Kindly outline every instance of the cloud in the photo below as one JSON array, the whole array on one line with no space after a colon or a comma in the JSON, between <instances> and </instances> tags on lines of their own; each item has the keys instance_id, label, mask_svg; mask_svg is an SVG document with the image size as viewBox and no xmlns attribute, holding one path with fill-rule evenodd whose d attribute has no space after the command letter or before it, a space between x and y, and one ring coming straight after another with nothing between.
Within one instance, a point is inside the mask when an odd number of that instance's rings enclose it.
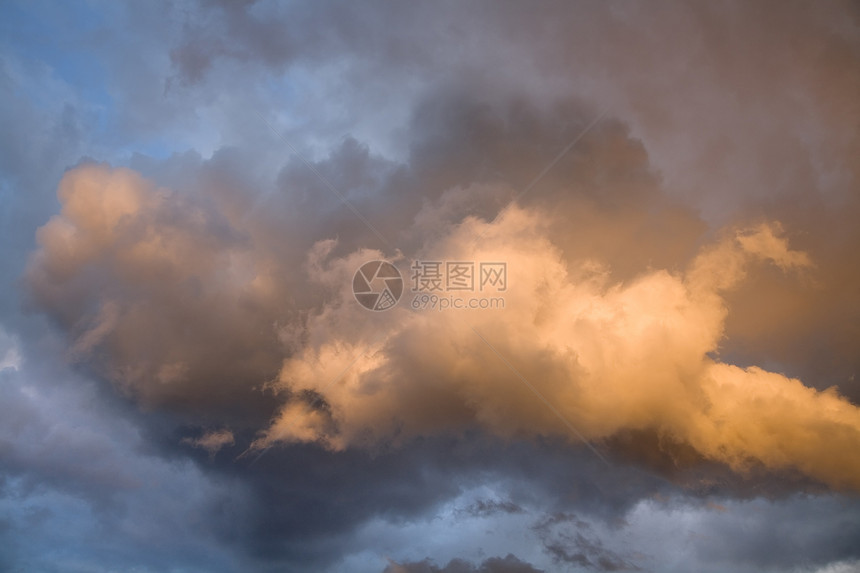
<instances>
[{"instance_id":1,"label":"cloud","mask_svg":"<svg viewBox=\"0 0 860 573\"><path fill-rule=\"evenodd\" d=\"M453 312L447 317L411 311L406 304L378 318L361 320L362 309L352 301L349 277L362 262L382 255L361 250L346 257L327 259L332 243L320 244L309 262L311 276L332 293L332 301L308 319L305 349L285 361L276 387L300 397L290 401L256 446L263 447L279 442L318 440L334 449L429 434L462 431L474 424L503 436L567 434L567 430L492 353L501 354L589 440L599 441L625 430L651 430L691 445L707 458L727 463L739 471L757 462L773 469L796 468L835 487L857 489L858 461L848 454L860 435L860 411L833 390L818 392L795 380L755 367L742 368L711 358L719 351L727 310L722 293L739 285L751 264L768 261L782 268L810 269L807 255L789 249L777 226L765 225L732 233L696 256L683 274L653 269L624 284L608 282L608 270L597 261L584 259L576 266L567 266L545 231L550 216L511 206L492 223L472 218L451 224L445 237L427 246L419 258L445 260L505 260L511 284L504 311ZM321 397L324 405L300 399L303 393ZM493 352L472 329L486 336Z\"/></svg>"},{"instance_id":2,"label":"cloud","mask_svg":"<svg viewBox=\"0 0 860 573\"><path fill-rule=\"evenodd\" d=\"M860 561L843 561L841 562L833 563L823 567L815 569L815 573L849 573L856 570L860 565Z\"/></svg>"},{"instance_id":3,"label":"cloud","mask_svg":"<svg viewBox=\"0 0 860 573\"><path fill-rule=\"evenodd\" d=\"M144 450L188 470L167 476L177 491L199 488L198 473L239 483L244 496L206 514L206 521L231 532L244 569L378 571L397 531L424 519L488 473L505 485L481 497L520 508L464 503L476 513L494 512L478 531L449 520L388 553L404 565L481 567L486 555L457 551L500 522L542 511L574 511L584 522L639 514L637 501L656 492L678 503L663 514L672 539L690 539L700 497L725 506L738 522L711 523L676 554L658 553L655 564L699 570L779 568L812 555L814 564L856 557L833 524L853 522L853 513L821 498L822 487L856 489L858 330L857 216L858 12L851 2L633 6L607 2L401 6L373 2L358 9L331 2L289 7L270 2L208 3L192 1L135 6L77 5L15 24L28 7L9 8L0 78L5 105L0 214L3 278L0 317L20 354L19 370L48 356L65 356L79 372L120 389L96 385L99 394L128 408L141 434L115 449ZM352 299L348 280L365 257L390 257L407 277L411 260L505 252L512 280L503 312L366 314ZM15 442L14 471L63 494L39 502L85 514L75 495L99 504L98 469L28 457L24 439ZM62 211L41 232L23 284L33 307L46 313L67 343L45 348L41 317L19 315L14 287L38 226L57 210L50 193L67 168L60 192ZM597 561L597 547L626 558L625 543L602 528L591 537L548 540L557 553ZM804 510L776 514L746 539L733 532L761 513L755 498L776 498L775 506L794 506L784 496L796 489L818 493ZM604 467L475 333L473 327L613 463ZM394 249L381 243L261 120L260 114L377 228ZM553 569L546 546L530 538L530 547L494 545L487 555L513 554L533 568ZM512 207L503 209L604 107L610 112ZM0 528L23 540L61 529L62 517L39 530L37 513ZM132 511L144 530L179 518ZM33 431L32 452L43 439L62 454L60 435ZM97 538L58 538L68 546L103 547ZM819 507L813 542L798 532ZM137 509L152 504L150 495L120 494ZM382 521L388 529L363 543L359 533ZM274 450L234 460L252 442ZM232 530L231 506L248 518ZM630 561L642 565L654 540ZM1 383L18 371L0 366ZM762 557L776 546L781 562ZM725 567L724 555L743 555Z\"/></svg>"},{"instance_id":4,"label":"cloud","mask_svg":"<svg viewBox=\"0 0 860 573\"><path fill-rule=\"evenodd\" d=\"M591 533L589 524L577 518L573 515L562 513L556 513L545 518L533 526L546 550L556 563L562 563L583 568L601 571L617 571L640 570L633 562L604 547L601 541Z\"/></svg>"},{"instance_id":5,"label":"cloud","mask_svg":"<svg viewBox=\"0 0 860 573\"><path fill-rule=\"evenodd\" d=\"M502 209L491 220L469 214L472 195L511 195L512 190L498 184L454 188L421 204L410 227L412 252L418 259L504 261L510 273L504 311L439 314L412 312L406 304L370 322L352 299L351 276L364 261L386 257L381 251L343 249L336 240L326 239L311 245L298 277L285 281L297 252L279 261L250 213L235 211L236 193L208 197L163 190L130 170L85 164L67 173L58 189L64 210L39 231L40 248L27 271L34 298L71 331L71 357L86 361L145 404L194 413L196 422L224 423L216 412L228 413L239 394L264 403L263 387L283 393L287 402L252 448L265 448L278 443L321 442L333 450L463 432L475 426L503 437L559 435L568 431L497 356L503 356L585 439L599 443L628 431L648 431L690 446L703 457L745 471L757 463L774 470L796 469L835 488L857 488L857 460L832 453L847 450L858 438L858 410L834 391L816 392L794 379L753 366L743 368L718 360L727 314L726 293L740 286L749 269L769 264L801 278L815 271L809 255L789 248L778 223L731 229L688 261L685 269L629 267L618 282L611 263L626 254L567 248L575 242L597 243L607 234L603 228L587 227L566 232L562 224L582 208L595 210L620 234L640 223L626 219L627 210L588 199L587 191L566 195L562 181L549 182L549 197L561 197L554 211L546 209L546 199ZM625 142L623 132L608 129L590 155L597 165L625 162L637 144ZM646 174L630 187L612 190L646 204L667 205ZM287 303L292 288L319 292L316 307L299 313ZM271 411L261 405L242 421L247 429ZM409 273L405 254L397 262ZM802 420L797 430L787 420Z\"/></svg>"},{"instance_id":6,"label":"cloud","mask_svg":"<svg viewBox=\"0 0 860 573\"><path fill-rule=\"evenodd\" d=\"M663 571L678 567L711 573L729 570L746 573L775 570L813 571L829 563L853 563L858 551L851 541L857 535L856 502L840 495L793 495L770 501L761 497L739 500L716 495L698 499L680 495L640 497L631 507L610 516L592 513L563 495L549 499L528 496L541 490L533 486L516 490L523 512L475 516L455 511L465 500L486 495L485 490L505 491L504 483L484 480L465 490L458 500L447 503L419 519L387 523L375 518L358 528L358 547L377 544L381 538L390 558L399 563L420 563L425 555L432 556L437 567L456 559L477 565L489 556L511 553L536 568L551 571L568 568L599 571L601 557L605 558L604 565L649 571ZM541 491L558 493L564 490L563 477L555 487ZM582 493L593 498L602 495L600 486ZM545 469L544 464L530 468L534 475ZM578 479L574 472L570 472L567 479ZM564 562L565 557L582 565Z\"/></svg>"},{"instance_id":7,"label":"cloud","mask_svg":"<svg viewBox=\"0 0 860 573\"><path fill-rule=\"evenodd\" d=\"M126 567L129 562L155 570L182 565L194 570L229 571L236 556L229 529L244 521L247 492L241 482L206 473L188 459L166 459L140 430L139 415L111 399L98 385L67 370L52 357L25 361L20 369L0 369L0 454L4 460L0 472L0 543L4 548L0 565L34 571L79 570L83 568L99 571Z\"/></svg>"},{"instance_id":8,"label":"cloud","mask_svg":"<svg viewBox=\"0 0 860 573\"><path fill-rule=\"evenodd\" d=\"M524 512L523 508L511 501L501 501L490 499L486 500L480 499L469 506L458 511L464 514L475 517L487 517L500 512L511 514Z\"/></svg>"},{"instance_id":9,"label":"cloud","mask_svg":"<svg viewBox=\"0 0 860 573\"><path fill-rule=\"evenodd\" d=\"M38 232L39 250L27 271L33 299L71 333L70 357L77 362L86 362L149 407L183 405L187 412L199 407L203 421L207 407L233 406L236 394L244 394L251 409L259 406L260 393L250 391L275 373L279 348L273 326L286 315L284 303L272 283L270 262L254 254L253 246L224 220L223 215L204 202L172 194L127 169L111 169L103 165L86 164L68 172L58 190L64 209Z\"/></svg>"},{"instance_id":10,"label":"cloud","mask_svg":"<svg viewBox=\"0 0 860 573\"><path fill-rule=\"evenodd\" d=\"M202 448L213 455L219 451L223 447L232 445L236 442L233 433L227 429L220 429L222 430L210 431L198 438L184 438L181 443L186 443L194 447Z\"/></svg>"},{"instance_id":11,"label":"cloud","mask_svg":"<svg viewBox=\"0 0 860 573\"><path fill-rule=\"evenodd\" d=\"M8 333L0 325L0 371L7 368L15 370L20 370L22 363L22 356L21 356L18 343L14 337Z\"/></svg>"},{"instance_id":12,"label":"cloud","mask_svg":"<svg viewBox=\"0 0 860 573\"><path fill-rule=\"evenodd\" d=\"M430 559L419 562L403 563L393 563L385 569L383 573L539 573L543 570L537 569L528 564L521 561L511 554L509 554L503 558L497 557L489 558L477 566L462 560L453 560L443 567L436 566Z\"/></svg>"}]
</instances>

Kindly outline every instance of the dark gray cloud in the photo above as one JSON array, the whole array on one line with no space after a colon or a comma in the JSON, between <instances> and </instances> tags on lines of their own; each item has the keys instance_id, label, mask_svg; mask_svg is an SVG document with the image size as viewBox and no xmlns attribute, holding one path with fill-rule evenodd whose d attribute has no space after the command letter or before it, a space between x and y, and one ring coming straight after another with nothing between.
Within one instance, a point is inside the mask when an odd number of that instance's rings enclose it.
<instances>
[{"instance_id":1,"label":"dark gray cloud","mask_svg":"<svg viewBox=\"0 0 860 573\"><path fill-rule=\"evenodd\" d=\"M439 567L429 560L401 564L395 563L385 568L384 573L540 573L542 570L533 567L527 563L522 562L510 553L503 558L499 557L489 558L477 566L462 560L453 560L443 567Z\"/></svg>"},{"instance_id":2,"label":"dark gray cloud","mask_svg":"<svg viewBox=\"0 0 860 573\"><path fill-rule=\"evenodd\" d=\"M487 500L481 499L461 510L465 514L475 517L487 517L499 512L508 513L508 514L521 513L524 511L522 507L511 501L501 501L490 499Z\"/></svg>"},{"instance_id":3,"label":"dark gray cloud","mask_svg":"<svg viewBox=\"0 0 860 573\"><path fill-rule=\"evenodd\" d=\"M135 565L155 570L184 565L193 570L232 570L233 555L217 546L230 538L230 529L243 521L245 489L242 483L203 473L189 460L168 460L141 436L139 413L103 395L99 385L68 372L52 361L33 362L39 355L25 350L17 367L0 369L0 452L2 456L0 506L3 525L0 537L8 570L56 571L107 570ZM151 552L153 545L162 548L158 553Z\"/></svg>"},{"instance_id":4,"label":"dark gray cloud","mask_svg":"<svg viewBox=\"0 0 860 573\"><path fill-rule=\"evenodd\" d=\"M407 409L393 438L350 442L337 452L320 443L285 444L239 457L288 403L303 403L336 414L337 395L273 387L285 362L319 343L318 317L337 300L337 292L314 280L308 253L321 241L336 239L327 261L345 260L362 248L408 257L443 242L451 226L472 217L491 222L604 107L610 112L516 204L545 217L545 233L570 269L588 257L608 264L608 281L622 289L656 269L678 277L704 245L716 243L720 228L778 219L791 247L807 253L814 265L797 277L774 265L755 265L722 302L728 310L716 355L721 362L787 374L820 391L835 384L856 405L860 276L855 265L860 102L858 10L851 2L632 6L618 3L310 4L191 2L134 5L92 4L48 11L10 3L0 64L0 285L0 516L1 568L43 571L139 568L143 570L538 571L567 566L596 569L781 571L798 564L810 571L856 567L857 502L791 466L717 461L664 428L634 426L595 442L610 466L543 426L494 436L472 401L451 409L450 394L437 391L445 345L409 355L427 337L401 337L386 348L409 375L399 382ZM287 141L389 241L382 243L293 152ZM53 195L66 169L89 188L56 201ZM548 354L518 366L531 377L553 364ZM534 398L524 392L499 419L516 422L515 409ZM349 340L355 323L340 321L345 330L325 340ZM827 425L830 444L853 439ZM36 233L62 207L64 222ZM493 362L500 396L508 373ZM333 417L335 434L357 418ZM786 437L784 451L804 441L800 432ZM655 544L655 532L678 543Z\"/></svg>"},{"instance_id":5,"label":"dark gray cloud","mask_svg":"<svg viewBox=\"0 0 860 573\"><path fill-rule=\"evenodd\" d=\"M578 519L573 514L557 513L547 517L534 526L545 548L557 563L571 565L583 568L604 571L639 570L637 566L611 551L605 548L600 540L589 537L589 524Z\"/></svg>"}]
</instances>

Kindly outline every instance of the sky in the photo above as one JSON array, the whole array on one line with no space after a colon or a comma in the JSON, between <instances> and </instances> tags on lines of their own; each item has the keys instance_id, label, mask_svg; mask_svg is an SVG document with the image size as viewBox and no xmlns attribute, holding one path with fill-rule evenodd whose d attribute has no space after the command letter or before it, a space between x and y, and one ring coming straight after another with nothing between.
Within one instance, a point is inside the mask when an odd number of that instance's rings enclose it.
<instances>
[{"instance_id":1,"label":"sky","mask_svg":"<svg viewBox=\"0 0 860 573\"><path fill-rule=\"evenodd\" d=\"M853 1L655 2L297 2L202 0L143 2L7 0L0 5L0 572L132 572L513 573L614 571L848 573L860 570L860 64L860 5Z\"/></svg>"}]
</instances>

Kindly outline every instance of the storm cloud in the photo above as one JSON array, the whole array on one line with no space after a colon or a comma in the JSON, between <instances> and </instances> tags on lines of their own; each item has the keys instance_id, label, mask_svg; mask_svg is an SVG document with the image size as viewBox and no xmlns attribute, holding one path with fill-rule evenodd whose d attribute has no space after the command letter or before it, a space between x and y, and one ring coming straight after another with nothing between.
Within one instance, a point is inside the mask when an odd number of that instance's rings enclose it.
<instances>
[{"instance_id":1,"label":"storm cloud","mask_svg":"<svg viewBox=\"0 0 860 573\"><path fill-rule=\"evenodd\" d=\"M860 15L855 3L483 3L459 4L215 2L164 3L5 7L0 64L3 136L0 170L0 455L0 567L15 570L140 570L521 572L568 570L837 571L858 565L860 465L860 302L858 156L860 149ZM506 280L466 294L503 300L501 308L439 309L453 293L422 291L416 261L505 264ZM388 260L400 271L405 291L393 309L369 312L353 296L355 271L373 260Z\"/></svg>"}]
</instances>

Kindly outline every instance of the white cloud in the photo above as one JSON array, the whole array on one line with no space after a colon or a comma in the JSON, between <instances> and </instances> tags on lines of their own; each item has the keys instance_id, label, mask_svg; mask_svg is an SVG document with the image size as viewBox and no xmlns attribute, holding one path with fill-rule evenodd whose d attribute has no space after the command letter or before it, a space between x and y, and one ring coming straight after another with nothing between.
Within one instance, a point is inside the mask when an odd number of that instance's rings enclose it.
<instances>
[{"instance_id":1,"label":"white cloud","mask_svg":"<svg viewBox=\"0 0 860 573\"><path fill-rule=\"evenodd\" d=\"M20 353L18 341L15 337L7 332L0 325L0 371L7 368L18 370L22 367L22 357Z\"/></svg>"}]
</instances>

